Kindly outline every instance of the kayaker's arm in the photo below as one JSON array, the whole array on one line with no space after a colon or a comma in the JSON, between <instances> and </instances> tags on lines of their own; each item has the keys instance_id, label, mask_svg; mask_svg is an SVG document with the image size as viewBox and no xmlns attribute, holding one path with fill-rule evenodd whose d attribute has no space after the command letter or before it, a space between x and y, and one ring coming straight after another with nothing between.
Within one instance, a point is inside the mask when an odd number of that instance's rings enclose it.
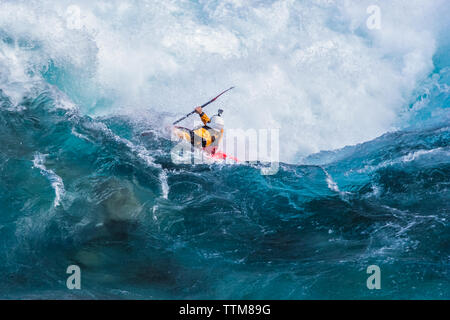
<instances>
[{"instance_id":1,"label":"kayaker's arm","mask_svg":"<svg viewBox=\"0 0 450 320\"><path fill-rule=\"evenodd\" d=\"M203 111L201 107L196 107L198 108L195 108L196 113L198 113L204 125L206 125L210 120L210 119Z\"/></svg>"}]
</instances>

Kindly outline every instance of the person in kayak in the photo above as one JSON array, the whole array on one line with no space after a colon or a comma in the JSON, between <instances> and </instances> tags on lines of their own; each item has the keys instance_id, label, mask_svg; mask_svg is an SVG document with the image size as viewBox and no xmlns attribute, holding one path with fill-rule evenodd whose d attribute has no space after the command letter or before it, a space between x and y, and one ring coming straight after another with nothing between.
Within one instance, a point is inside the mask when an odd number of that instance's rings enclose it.
<instances>
[{"instance_id":1,"label":"person in kayak","mask_svg":"<svg viewBox=\"0 0 450 320\"><path fill-rule=\"evenodd\" d=\"M204 113L201 107L196 107L195 111L200 117L204 125L196 129L191 130L183 127L175 126L175 133L179 138L184 139L190 142L193 147L203 148L203 150L213 155L215 154L218 148L220 142L223 136L224 130L224 121L222 117L223 110L219 109L217 114L210 118Z\"/></svg>"}]
</instances>

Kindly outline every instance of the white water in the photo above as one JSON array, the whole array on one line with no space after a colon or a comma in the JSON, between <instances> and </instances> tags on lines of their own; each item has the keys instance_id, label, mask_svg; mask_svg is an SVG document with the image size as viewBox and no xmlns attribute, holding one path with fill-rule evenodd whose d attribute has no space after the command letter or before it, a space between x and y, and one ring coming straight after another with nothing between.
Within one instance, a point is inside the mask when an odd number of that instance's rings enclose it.
<instances>
[{"instance_id":1,"label":"white water","mask_svg":"<svg viewBox=\"0 0 450 320\"><path fill-rule=\"evenodd\" d=\"M45 160L46 156L40 153L36 153L33 160L33 167L39 169L42 175L48 179L51 184L51 186L54 190L55 194L53 205L55 208L61 204L61 200L65 193L64 183L61 177L56 174L53 170L47 169L45 165Z\"/></svg>"},{"instance_id":2,"label":"white water","mask_svg":"<svg viewBox=\"0 0 450 320\"><path fill-rule=\"evenodd\" d=\"M433 70L432 58L439 44L439 35L444 32L447 25L449 6L446 0L352 1L333 0L300 1L246 1L234 0L212 1L183 1L179 0L149 1L2 1L0 5L0 32L14 39L13 44L0 44L0 88L17 104L25 94L30 94L41 79L39 74L53 63L65 77L56 81L56 85L78 104L82 111L94 115L124 112L140 116L147 109L182 114L232 85L237 86L235 90L207 109L211 112L222 106L229 128L280 128L280 153L283 161L295 162L298 157L322 150L328 150L366 141L399 127L408 116L406 108L411 101L413 92ZM369 30L366 25L368 5L377 4L381 10L381 30Z\"/></svg>"}]
</instances>

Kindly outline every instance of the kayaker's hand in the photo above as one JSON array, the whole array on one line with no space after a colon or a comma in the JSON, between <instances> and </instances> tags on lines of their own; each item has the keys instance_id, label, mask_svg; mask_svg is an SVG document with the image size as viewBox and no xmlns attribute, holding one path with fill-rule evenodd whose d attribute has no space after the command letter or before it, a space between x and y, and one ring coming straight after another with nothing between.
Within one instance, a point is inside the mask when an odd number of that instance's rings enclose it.
<instances>
[{"instance_id":1,"label":"kayaker's hand","mask_svg":"<svg viewBox=\"0 0 450 320\"><path fill-rule=\"evenodd\" d=\"M199 115L200 114L203 112L201 107L196 107L195 109L195 113L196 111Z\"/></svg>"}]
</instances>

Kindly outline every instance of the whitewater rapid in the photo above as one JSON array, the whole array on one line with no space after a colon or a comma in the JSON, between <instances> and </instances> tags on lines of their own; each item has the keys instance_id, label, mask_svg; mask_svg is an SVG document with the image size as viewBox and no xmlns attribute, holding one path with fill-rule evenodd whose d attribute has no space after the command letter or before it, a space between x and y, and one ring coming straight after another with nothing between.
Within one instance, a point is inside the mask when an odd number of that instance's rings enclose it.
<instances>
[{"instance_id":1,"label":"whitewater rapid","mask_svg":"<svg viewBox=\"0 0 450 320\"><path fill-rule=\"evenodd\" d=\"M450 137L450 75L449 6L446 1L343 1L339 0L217 1L136 1L0 0L0 298L5 299L385 299L448 299L450 295L449 261ZM176 144L163 130L165 126L232 85L237 87L204 110L210 115L219 107L225 110L226 132L236 129L279 129L279 160L275 174L263 176L261 163L215 163L191 164L177 163L171 156ZM82 290L70 290L66 287L67 267L76 264L82 271ZM382 290L369 290L366 285L368 265L382 269Z\"/></svg>"},{"instance_id":2,"label":"whitewater rapid","mask_svg":"<svg viewBox=\"0 0 450 320\"><path fill-rule=\"evenodd\" d=\"M206 101L224 88L235 85L236 90L208 108L212 113L218 106L225 110L224 116L229 128L280 129L281 161L297 163L300 158L319 151L334 149L367 141L405 126L417 110L409 107L415 100L416 90L434 70L433 57L445 39L445 32L448 28L448 6L445 1L408 1L380 2L380 28L368 29L369 9L372 1L345 2L339 1L241 1L235 0L200 2L168 1L5 1L0 2L0 33L3 39L0 49L1 88L17 106L24 95L35 95L45 83L55 86L80 108L83 113L91 115L134 114L151 123L155 113L170 113L168 122Z\"/></svg>"}]
</instances>

